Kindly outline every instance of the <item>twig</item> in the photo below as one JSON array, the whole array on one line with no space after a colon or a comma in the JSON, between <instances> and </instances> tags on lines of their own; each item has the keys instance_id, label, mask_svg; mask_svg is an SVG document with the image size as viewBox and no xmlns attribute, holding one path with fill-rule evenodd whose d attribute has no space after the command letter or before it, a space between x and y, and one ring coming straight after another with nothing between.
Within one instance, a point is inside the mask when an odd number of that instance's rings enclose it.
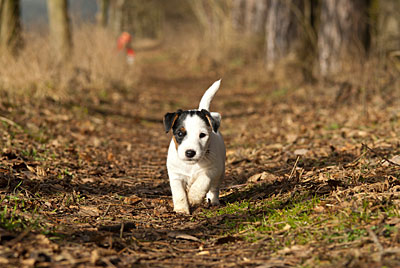
<instances>
[{"instance_id":1,"label":"twig","mask_svg":"<svg viewBox=\"0 0 400 268\"><path fill-rule=\"evenodd\" d=\"M388 248L383 251L383 255L395 254L399 254L400 252L400 248Z\"/></svg>"},{"instance_id":2,"label":"twig","mask_svg":"<svg viewBox=\"0 0 400 268\"><path fill-rule=\"evenodd\" d=\"M120 231L120 238L124 237L123 236L124 227L124 223L122 221Z\"/></svg>"},{"instance_id":3,"label":"twig","mask_svg":"<svg viewBox=\"0 0 400 268\"><path fill-rule=\"evenodd\" d=\"M295 170L297 166L298 161L300 157L301 156L297 156L297 158L293 167L289 176L289 179L287 180L291 180L292 177L294 172L295 172Z\"/></svg>"},{"instance_id":4,"label":"twig","mask_svg":"<svg viewBox=\"0 0 400 268\"><path fill-rule=\"evenodd\" d=\"M368 232L372 240L378 249L379 253L379 261L381 261L382 257L382 256L384 253L384 249L380 242L379 241L375 233L369 228L368 227Z\"/></svg>"},{"instance_id":5,"label":"twig","mask_svg":"<svg viewBox=\"0 0 400 268\"><path fill-rule=\"evenodd\" d=\"M222 187L221 190L227 190L241 188L248 185L248 183L243 183L245 184L239 184L230 186Z\"/></svg>"},{"instance_id":6,"label":"twig","mask_svg":"<svg viewBox=\"0 0 400 268\"><path fill-rule=\"evenodd\" d=\"M112 204L109 204L105 212L102 217L104 218L108 213L110 209L111 205Z\"/></svg>"},{"instance_id":7,"label":"twig","mask_svg":"<svg viewBox=\"0 0 400 268\"><path fill-rule=\"evenodd\" d=\"M26 229L15 238L8 242L7 244L10 245L14 245L18 243L19 242L31 232L32 227L29 227Z\"/></svg>"},{"instance_id":8,"label":"twig","mask_svg":"<svg viewBox=\"0 0 400 268\"><path fill-rule=\"evenodd\" d=\"M369 150L375 154L379 157L388 162L388 163L393 165L396 166L400 167L400 164L395 163L388 159L384 156L383 156L379 153L373 149L371 148L367 145L362 143L362 147L363 147Z\"/></svg>"},{"instance_id":9,"label":"twig","mask_svg":"<svg viewBox=\"0 0 400 268\"><path fill-rule=\"evenodd\" d=\"M0 116L0 120L5 122L9 124L10 125L14 126L15 127L21 128L18 124L7 118L2 116Z\"/></svg>"},{"instance_id":10,"label":"twig","mask_svg":"<svg viewBox=\"0 0 400 268\"><path fill-rule=\"evenodd\" d=\"M353 160L350 162L344 165L344 167L348 167L359 161L364 155L365 157L366 152L364 152L361 154Z\"/></svg>"}]
</instances>

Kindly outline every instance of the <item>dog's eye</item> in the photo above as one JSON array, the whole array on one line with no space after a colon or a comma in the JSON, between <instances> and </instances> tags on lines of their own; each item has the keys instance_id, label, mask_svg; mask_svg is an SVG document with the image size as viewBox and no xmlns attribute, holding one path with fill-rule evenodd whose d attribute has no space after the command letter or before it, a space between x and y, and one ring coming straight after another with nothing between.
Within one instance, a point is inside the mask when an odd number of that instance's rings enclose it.
<instances>
[{"instance_id":1,"label":"dog's eye","mask_svg":"<svg viewBox=\"0 0 400 268\"><path fill-rule=\"evenodd\" d=\"M203 138L207 136L206 135L205 133L200 133L199 138Z\"/></svg>"},{"instance_id":2,"label":"dog's eye","mask_svg":"<svg viewBox=\"0 0 400 268\"><path fill-rule=\"evenodd\" d=\"M178 132L177 133L178 137L182 138L184 135L185 134L181 131L180 131Z\"/></svg>"}]
</instances>

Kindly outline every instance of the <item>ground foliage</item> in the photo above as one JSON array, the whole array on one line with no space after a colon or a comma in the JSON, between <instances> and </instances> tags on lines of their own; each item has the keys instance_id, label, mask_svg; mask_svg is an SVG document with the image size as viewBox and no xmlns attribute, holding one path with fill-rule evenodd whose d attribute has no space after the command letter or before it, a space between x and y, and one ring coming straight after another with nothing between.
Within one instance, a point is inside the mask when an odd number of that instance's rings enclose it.
<instances>
[{"instance_id":1,"label":"ground foliage","mask_svg":"<svg viewBox=\"0 0 400 268\"><path fill-rule=\"evenodd\" d=\"M189 267L198 266L235 267L344 266L349 267L400 266L399 210L400 206L400 113L398 102L389 97L375 98L359 94L355 85L331 82L283 87L266 79L249 79L244 72L232 70L224 75L222 85L212 105L212 109L221 113L223 118L221 129L227 146L227 170L221 193L223 204L219 207L199 207L189 216L176 215L173 211L165 161L170 136L164 133L161 122L163 114L181 108L195 108L204 90L218 77L216 73L190 71L172 63L170 58L150 53L142 62L142 76L136 89L117 88L97 94L87 91L75 92L75 98L33 100L27 97L3 94L0 103L1 120L0 183L0 265L14 267L22 265L28 267L68 266L83 267L100 266L121 267L138 266Z\"/></svg>"}]
</instances>

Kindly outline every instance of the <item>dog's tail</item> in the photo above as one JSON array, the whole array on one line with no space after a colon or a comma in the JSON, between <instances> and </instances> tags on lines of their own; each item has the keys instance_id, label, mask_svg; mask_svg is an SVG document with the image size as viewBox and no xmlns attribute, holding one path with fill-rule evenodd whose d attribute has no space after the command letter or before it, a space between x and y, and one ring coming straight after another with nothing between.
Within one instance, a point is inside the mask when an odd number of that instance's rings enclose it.
<instances>
[{"instance_id":1,"label":"dog's tail","mask_svg":"<svg viewBox=\"0 0 400 268\"><path fill-rule=\"evenodd\" d=\"M202 98L199 105L199 110L205 109L205 110L209 111L209 107L212 100L214 96L220 87L221 79L215 82L207 89Z\"/></svg>"}]
</instances>

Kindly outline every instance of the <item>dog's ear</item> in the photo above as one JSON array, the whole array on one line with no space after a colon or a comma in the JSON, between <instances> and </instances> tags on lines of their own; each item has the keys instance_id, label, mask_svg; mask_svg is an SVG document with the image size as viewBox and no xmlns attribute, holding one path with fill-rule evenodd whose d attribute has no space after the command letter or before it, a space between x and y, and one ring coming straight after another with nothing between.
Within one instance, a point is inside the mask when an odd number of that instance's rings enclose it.
<instances>
[{"instance_id":1,"label":"dog's ear","mask_svg":"<svg viewBox=\"0 0 400 268\"><path fill-rule=\"evenodd\" d=\"M167 113L164 115L163 122L166 133L168 133L173 126L177 119L181 113L183 111L179 110L177 112L171 113Z\"/></svg>"},{"instance_id":2,"label":"dog's ear","mask_svg":"<svg viewBox=\"0 0 400 268\"><path fill-rule=\"evenodd\" d=\"M210 112L204 109L201 110L201 111L204 115L208 121L210 125L215 133L217 132L220 126L221 120L221 115L218 113L214 112L210 113Z\"/></svg>"}]
</instances>

